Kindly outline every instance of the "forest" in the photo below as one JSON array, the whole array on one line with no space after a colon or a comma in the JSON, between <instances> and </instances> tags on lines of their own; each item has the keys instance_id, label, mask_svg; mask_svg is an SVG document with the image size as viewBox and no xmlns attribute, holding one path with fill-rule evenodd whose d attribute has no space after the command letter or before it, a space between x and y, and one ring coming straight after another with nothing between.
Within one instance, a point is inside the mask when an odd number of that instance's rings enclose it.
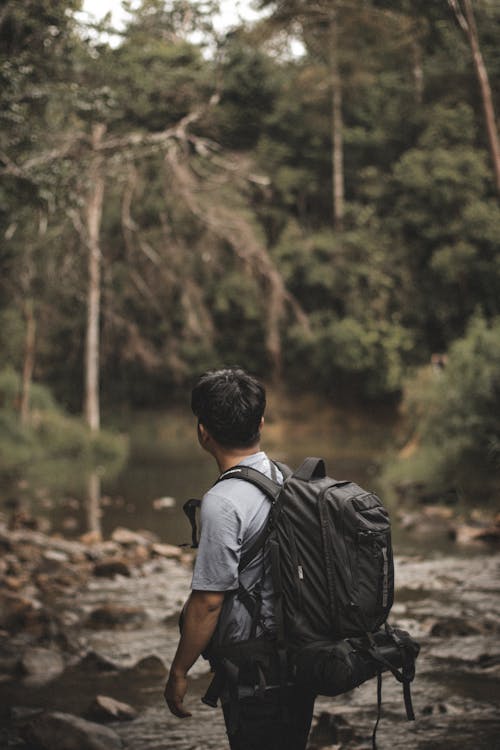
<instances>
[{"instance_id":1,"label":"forest","mask_svg":"<svg viewBox=\"0 0 500 750\"><path fill-rule=\"evenodd\" d=\"M194 377L208 367L238 363L271 384L285 385L291 393L312 391L335 403L399 405L408 423L407 433L418 447L417 475L446 482L474 470L485 486L497 482L500 459L500 153L497 117L500 105L500 7L496 0L256 0L263 19L218 33L212 23L216 1L148 0L128 5L128 22L122 30L82 22L80 0L4 0L0 9L0 407L1 477L16 476L23 465L47 451L115 457L124 449L118 436L100 430L101 418L121 408L161 408L185 398Z\"/></svg>"}]
</instances>

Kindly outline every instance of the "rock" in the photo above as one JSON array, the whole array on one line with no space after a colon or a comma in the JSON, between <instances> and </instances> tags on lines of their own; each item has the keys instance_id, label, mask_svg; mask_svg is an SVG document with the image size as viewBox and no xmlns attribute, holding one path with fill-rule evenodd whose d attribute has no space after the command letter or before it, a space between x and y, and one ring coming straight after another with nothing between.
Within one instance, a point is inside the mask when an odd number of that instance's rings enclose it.
<instances>
[{"instance_id":1,"label":"rock","mask_svg":"<svg viewBox=\"0 0 500 750\"><path fill-rule=\"evenodd\" d=\"M57 712L43 713L31 721L23 730L23 738L41 750L120 750L123 746L121 739L112 729L90 721L68 714Z\"/></svg>"},{"instance_id":2,"label":"rock","mask_svg":"<svg viewBox=\"0 0 500 750\"><path fill-rule=\"evenodd\" d=\"M153 545L152 550L158 556L167 558L172 559L180 559L183 553L182 549L179 547L174 545L162 543L158 543Z\"/></svg>"},{"instance_id":3,"label":"rock","mask_svg":"<svg viewBox=\"0 0 500 750\"><path fill-rule=\"evenodd\" d=\"M341 714L330 714L326 712L322 712L319 717L318 720L311 733L310 741L312 745L317 745L320 747L329 746L338 744L342 745L349 742L354 739L355 734L353 728Z\"/></svg>"},{"instance_id":4,"label":"rock","mask_svg":"<svg viewBox=\"0 0 500 750\"><path fill-rule=\"evenodd\" d=\"M139 660L129 671L144 673L154 676L162 677L166 675L168 671L162 660L157 655L150 655Z\"/></svg>"},{"instance_id":5,"label":"rock","mask_svg":"<svg viewBox=\"0 0 500 750\"><path fill-rule=\"evenodd\" d=\"M426 518L447 521L453 518L454 514L454 510L449 507L441 505L429 505L423 508L423 514Z\"/></svg>"},{"instance_id":6,"label":"rock","mask_svg":"<svg viewBox=\"0 0 500 750\"><path fill-rule=\"evenodd\" d=\"M94 672L96 673L120 671L122 669L120 665L116 664L102 655L95 651L91 650L75 665L76 669L88 672Z\"/></svg>"},{"instance_id":7,"label":"rock","mask_svg":"<svg viewBox=\"0 0 500 750\"><path fill-rule=\"evenodd\" d=\"M22 543L15 546L15 552L17 557L21 562L26 563L37 564L40 562L42 555L41 549L31 544Z\"/></svg>"},{"instance_id":8,"label":"rock","mask_svg":"<svg viewBox=\"0 0 500 750\"><path fill-rule=\"evenodd\" d=\"M19 648L15 646L9 638L5 638L4 642L0 643L0 673L4 675L11 675L17 672L19 668L20 657Z\"/></svg>"},{"instance_id":9,"label":"rock","mask_svg":"<svg viewBox=\"0 0 500 750\"><path fill-rule=\"evenodd\" d=\"M131 577L131 570L127 563L122 558L112 558L96 563L93 570L93 574L98 577L113 577L116 575L120 575L126 577Z\"/></svg>"},{"instance_id":10,"label":"rock","mask_svg":"<svg viewBox=\"0 0 500 750\"><path fill-rule=\"evenodd\" d=\"M144 624L148 618L146 613L142 608L111 604L106 604L92 611L87 621L88 626L95 629L102 629L119 627L123 626L136 627Z\"/></svg>"},{"instance_id":11,"label":"rock","mask_svg":"<svg viewBox=\"0 0 500 750\"><path fill-rule=\"evenodd\" d=\"M32 601L10 591L2 591L0 594L0 627L4 628L9 631L16 631L23 628L34 612L34 606Z\"/></svg>"},{"instance_id":12,"label":"rock","mask_svg":"<svg viewBox=\"0 0 500 750\"><path fill-rule=\"evenodd\" d=\"M138 716L138 712L130 705L116 700L108 696L98 695L89 708L87 714L89 718L98 721L111 721L115 720L122 721L129 721L134 719Z\"/></svg>"},{"instance_id":13,"label":"rock","mask_svg":"<svg viewBox=\"0 0 500 750\"><path fill-rule=\"evenodd\" d=\"M67 553L56 549L47 549L43 554L43 560L50 563L54 563L58 566L64 565L68 563L69 558Z\"/></svg>"},{"instance_id":14,"label":"rock","mask_svg":"<svg viewBox=\"0 0 500 750\"><path fill-rule=\"evenodd\" d=\"M422 715L441 715L445 714L454 715L459 714L464 712L457 707L447 703L440 702L435 704L428 704L423 707L421 711Z\"/></svg>"},{"instance_id":15,"label":"rock","mask_svg":"<svg viewBox=\"0 0 500 750\"><path fill-rule=\"evenodd\" d=\"M124 546L137 545L144 545L148 546L151 544L151 540L142 533L135 532L129 529L122 527L117 527L113 532L111 536L112 540Z\"/></svg>"},{"instance_id":16,"label":"rock","mask_svg":"<svg viewBox=\"0 0 500 750\"><path fill-rule=\"evenodd\" d=\"M3 578L4 585L10 590L13 591L19 591L28 583L28 579L25 577L8 576L8 575Z\"/></svg>"},{"instance_id":17,"label":"rock","mask_svg":"<svg viewBox=\"0 0 500 750\"><path fill-rule=\"evenodd\" d=\"M76 517L68 516L63 519L61 524L65 531L75 531L80 526L79 521Z\"/></svg>"},{"instance_id":18,"label":"rock","mask_svg":"<svg viewBox=\"0 0 500 750\"><path fill-rule=\"evenodd\" d=\"M100 543L102 540L102 536L100 532L96 531L90 531L83 534L79 537L79 541L83 544L88 545L92 545Z\"/></svg>"},{"instance_id":19,"label":"rock","mask_svg":"<svg viewBox=\"0 0 500 750\"><path fill-rule=\"evenodd\" d=\"M411 531L415 534L423 536L431 535L450 534L450 520L453 516L453 509L442 506L432 506L426 506L417 512L413 512L399 511L398 516L401 528Z\"/></svg>"},{"instance_id":20,"label":"rock","mask_svg":"<svg viewBox=\"0 0 500 750\"><path fill-rule=\"evenodd\" d=\"M455 636L466 637L464 636L483 634L485 633L485 628L480 621L467 620L463 618L455 617L447 617L433 622L429 630L429 635L433 637L444 638L449 638Z\"/></svg>"},{"instance_id":21,"label":"rock","mask_svg":"<svg viewBox=\"0 0 500 750\"><path fill-rule=\"evenodd\" d=\"M152 505L155 510L161 510L173 508L176 504L176 500L173 497L168 496L159 498L153 500Z\"/></svg>"},{"instance_id":22,"label":"rock","mask_svg":"<svg viewBox=\"0 0 500 750\"><path fill-rule=\"evenodd\" d=\"M487 526L475 526L464 524L453 527L450 532L450 536L459 544L469 544L479 542L500 543L500 526L495 525Z\"/></svg>"},{"instance_id":23,"label":"rock","mask_svg":"<svg viewBox=\"0 0 500 750\"><path fill-rule=\"evenodd\" d=\"M27 683L40 685L47 683L58 676L64 671L65 665L64 660L60 653L54 650L38 647L33 647L26 650L22 656L20 661L20 665L27 678Z\"/></svg>"}]
</instances>

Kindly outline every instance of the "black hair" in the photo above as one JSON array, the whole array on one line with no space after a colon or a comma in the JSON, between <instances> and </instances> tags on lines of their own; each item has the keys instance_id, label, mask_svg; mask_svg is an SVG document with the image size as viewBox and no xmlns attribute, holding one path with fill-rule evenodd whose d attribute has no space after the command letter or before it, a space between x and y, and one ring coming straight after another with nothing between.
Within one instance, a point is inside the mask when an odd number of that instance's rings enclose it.
<instances>
[{"instance_id":1,"label":"black hair","mask_svg":"<svg viewBox=\"0 0 500 750\"><path fill-rule=\"evenodd\" d=\"M224 447L235 448L246 448L254 445L260 440L260 425L266 404L265 388L252 376L239 367L231 367L217 370L210 370L201 375L192 391L191 407L198 420L215 440Z\"/></svg>"}]
</instances>

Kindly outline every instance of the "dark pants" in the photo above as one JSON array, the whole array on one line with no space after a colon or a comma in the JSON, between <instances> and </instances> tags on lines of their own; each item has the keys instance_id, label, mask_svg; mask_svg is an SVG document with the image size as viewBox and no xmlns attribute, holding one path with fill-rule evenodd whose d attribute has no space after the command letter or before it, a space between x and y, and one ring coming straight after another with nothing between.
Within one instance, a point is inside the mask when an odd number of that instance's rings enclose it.
<instances>
[{"instance_id":1,"label":"dark pants","mask_svg":"<svg viewBox=\"0 0 500 750\"><path fill-rule=\"evenodd\" d=\"M279 690L267 691L264 698L255 697L241 698L238 704L236 731L228 732L229 742L231 750L305 750L314 708L314 697L295 688L288 688L284 702L284 712ZM223 711L227 729L234 722L230 721L231 703L223 703Z\"/></svg>"}]
</instances>

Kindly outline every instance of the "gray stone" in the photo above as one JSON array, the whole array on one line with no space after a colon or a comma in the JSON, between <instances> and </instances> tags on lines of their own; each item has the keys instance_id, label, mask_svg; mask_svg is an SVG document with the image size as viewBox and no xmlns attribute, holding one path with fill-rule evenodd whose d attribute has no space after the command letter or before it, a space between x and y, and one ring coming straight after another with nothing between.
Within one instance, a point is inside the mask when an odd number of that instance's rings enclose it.
<instances>
[{"instance_id":1,"label":"gray stone","mask_svg":"<svg viewBox=\"0 0 500 750\"><path fill-rule=\"evenodd\" d=\"M31 647L26 650L21 658L20 665L22 670L27 677L25 682L40 684L45 684L58 676L64 671L65 665L64 660L61 654L55 650L39 647Z\"/></svg>"},{"instance_id":2,"label":"gray stone","mask_svg":"<svg viewBox=\"0 0 500 750\"><path fill-rule=\"evenodd\" d=\"M113 558L105 560L96 563L93 572L96 577L112 577L119 575L126 577L131 577L131 571L129 566L122 558Z\"/></svg>"},{"instance_id":3,"label":"gray stone","mask_svg":"<svg viewBox=\"0 0 500 750\"><path fill-rule=\"evenodd\" d=\"M132 667L130 671L145 673L161 677L165 676L168 671L163 661L157 655L151 655L141 659Z\"/></svg>"},{"instance_id":4,"label":"gray stone","mask_svg":"<svg viewBox=\"0 0 500 750\"><path fill-rule=\"evenodd\" d=\"M26 740L40 750L120 750L123 746L121 739L112 729L90 721L68 714L57 712L44 713L37 717L24 728L23 735Z\"/></svg>"},{"instance_id":5,"label":"gray stone","mask_svg":"<svg viewBox=\"0 0 500 750\"><path fill-rule=\"evenodd\" d=\"M148 618L146 612L141 608L125 606L114 604L107 604L93 610L88 618L87 625L95 629L103 629L119 627L136 627L144 624Z\"/></svg>"},{"instance_id":6,"label":"gray stone","mask_svg":"<svg viewBox=\"0 0 500 750\"><path fill-rule=\"evenodd\" d=\"M132 530L122 527L118 527L112 532L111 539L119 544L124 546L135 545L143 545L147 546L151 544L151 540L145 534L132 531Z\"/></svg>"},{"instance_id":7,"label":"gray stone","mask_svg":"<svg viewBox=\"0 0 500 750\"><path fill-rule=\"evenodd\" d=\"M138 715L137 711L129 704L118 701L113 698L108 696L98 695L88 710L88 717L96 721L129 721L135 719Z\"/></svg>"},{"instance_id":8,"label":"gray stone","mask_svg":"<svg viewBox=\"0 0 500 750\"><path fill-rule=\"evenodd\" d=\"M111 672L120 671L121 667L106 657L91 649L75 666L76 669L93 673Z\"/></svg>"}]
</instances>

